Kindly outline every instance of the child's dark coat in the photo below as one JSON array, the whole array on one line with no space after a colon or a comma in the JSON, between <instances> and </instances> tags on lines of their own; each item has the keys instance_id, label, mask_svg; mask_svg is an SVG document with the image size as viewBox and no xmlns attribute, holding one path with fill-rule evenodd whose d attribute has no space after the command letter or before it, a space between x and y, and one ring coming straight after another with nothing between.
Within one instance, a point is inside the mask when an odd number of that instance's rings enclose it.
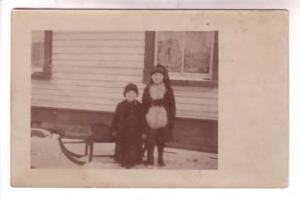
<instances>
[{"instance_id":1,"label":"child's dark coat","mask_svg":"<svg viewBox=\"0 0 300 200\"><path fill-rule=\"evenodd\" d=\"M137 163L141 158L142 139L142 135L145 123L144 116L143 106L140 102L136 101L130 103L126 100L125 100L118 104L112 121L112 131L115 131L117 133L116 140L117 151L115 156L118 162L119 161L124 165L133 165Z\"/></svg>"},{"instance_id":2,"label":"child's dark coat","mask_svg":"<svg viewBox=\"0 0 300 200\"><path fill-rule=\"evenodd\" d=\"M157 145L158 155L158 164L161 166L165 166L163 155L165 143L172 139L172 131L174 124L176 113L175 97L170 82L167 69L163 65L158 64L154 69L151 74L151 76L156 73L162 73L163 77L162 83L155 83L151 77L150 81L144 91L142 101L144 108L147 127L147 141L146 145L147 151L147 164L152 165L154 164L154 149Z\"/></svg>"},{"instance_id":3,"label":"child's dark coat","mask_svg":"<svg viewBox=\"0 0 300 200\"><path fill-rule=\"evenodd\" d=\"M174 126L175 116L176 111L175 104L175 100L173 91L171 87L167 87L166 90L166 92L163 98L164 99L159 100L158 104L162 106L166 109L168 120L168 125L162 130L163 134L164 135L161 135L160 139L162 143L170 141L172 138L172 130ZM148 110L152 105L156 104L156 102L152 100L152 99L149 92L150 85L148 85L145 89L144 91L142 100L145 112L146 114ZM151 129L149 126L147 126L148 130Z\"/></svg>"}]
</instances>

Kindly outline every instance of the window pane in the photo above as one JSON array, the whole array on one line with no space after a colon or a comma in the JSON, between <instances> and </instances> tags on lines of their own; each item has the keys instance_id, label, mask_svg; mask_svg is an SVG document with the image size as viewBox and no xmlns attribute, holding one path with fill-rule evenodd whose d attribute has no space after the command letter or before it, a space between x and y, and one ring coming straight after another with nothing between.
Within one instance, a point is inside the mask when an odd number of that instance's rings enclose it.
<instances>
[{"instance_id":1,"label":"window pane","mask_svg":"<svg viewBox=\"0 0 300 200\"><path fill-rule=\"evenodd\" d=\"M181 72L182 70L182 66L183 46L183 33L181 32L157 32L157 49L156 58L157 63L161 64L167 68L170 72Z\"/></svg>"},{"instance_id":2,"label":"window pane","mask_svg":"<svg viewBox=\"0 0 300 200\"><path fill-rule=\"evenodd\" d=\"M212 44L213 32L186 32L185 35L185 40L184 49L185 47L184 56L184 67L183 71L185 72L196 73L209 73L210 67L210 60Z\"/></svg>"}]
</instances>

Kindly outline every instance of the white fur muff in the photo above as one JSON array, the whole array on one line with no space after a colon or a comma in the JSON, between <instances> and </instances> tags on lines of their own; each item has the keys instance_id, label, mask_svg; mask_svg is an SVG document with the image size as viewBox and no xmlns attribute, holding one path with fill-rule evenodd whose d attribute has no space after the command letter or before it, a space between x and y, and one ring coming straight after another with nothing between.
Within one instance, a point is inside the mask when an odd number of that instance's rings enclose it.
<instances>
[{"instance_id":1,"label":"white fur muff","mask_svg":"<svg viewBox=\"0 0 300 200\"><path fill-rule=\"evenodd\" d=\"M153 129L157 129L166 127L168 123L168 121L166 109L162 106L156 105L154 105L150 107L146 115L146 119L149 126ZM163 99L166 92L166 88L164 84L160 84L158 85L154 84L150 86L149 90L150 96L152 100L158 100Z\"/></svg>"}]
</instances>

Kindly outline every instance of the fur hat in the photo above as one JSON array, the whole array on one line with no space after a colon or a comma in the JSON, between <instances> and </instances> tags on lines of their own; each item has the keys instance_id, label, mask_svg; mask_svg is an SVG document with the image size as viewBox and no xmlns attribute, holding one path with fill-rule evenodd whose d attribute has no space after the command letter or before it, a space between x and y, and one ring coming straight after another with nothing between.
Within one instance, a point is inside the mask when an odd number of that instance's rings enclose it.
<instances>
[{"instance_id":1,"label":"fur hat","mask_svg":"<svg viewBox=\"0 0 300 200\"><path fill-rule=\"evenodd\" d=\"M168 72L167 71L165 67L160 64L157 64L151 73L152 76L154 73L160 73L164 75Z\"/></svg>"},{"instance_id":2,"label":"fur hat","mask_svg":"<svg viewBox=\"0 0 300 200\"><path fill-rule=\"evenodd\" d=\"M170 85L170 81L168 71L163 65L159 64L157 64L151 73L151 77L154 73L159 73L163 74L164 79L163 80L166 85L167 88L171 87ZM150 80L150 84L153 84L153 80L151 78Z\"/></svg>"},{"instance_id":3,"label":"fur hat","mask_svg":"<svg viewBox=\"0 0 300 200\"><path fill-rule=\"evenodd\" d=\"M129 83L129 84L125 86L123 95L125 96L127 92L132 91L133 91L138 95L139 94L138 89L138 88L135 84L131 83Z\"/></svg>"}]
</instances>

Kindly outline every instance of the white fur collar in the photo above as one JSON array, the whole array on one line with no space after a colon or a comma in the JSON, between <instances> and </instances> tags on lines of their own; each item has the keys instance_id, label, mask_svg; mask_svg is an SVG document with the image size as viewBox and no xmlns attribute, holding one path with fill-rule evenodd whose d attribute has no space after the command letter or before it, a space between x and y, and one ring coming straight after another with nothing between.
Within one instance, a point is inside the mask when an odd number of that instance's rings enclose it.
<instances>
[{"instance_id":1,"label":"white fur collar","mask_svg":"<svg viewBox=\"0 0 300 200\"><path fill-rule=\"evenodd\" d=\"M152 84L149 89L150 96L152 99L153 100L162 99L164 96L166 92L166 88L164 83L160 84Z\"/></svg>"}]
</instances>

